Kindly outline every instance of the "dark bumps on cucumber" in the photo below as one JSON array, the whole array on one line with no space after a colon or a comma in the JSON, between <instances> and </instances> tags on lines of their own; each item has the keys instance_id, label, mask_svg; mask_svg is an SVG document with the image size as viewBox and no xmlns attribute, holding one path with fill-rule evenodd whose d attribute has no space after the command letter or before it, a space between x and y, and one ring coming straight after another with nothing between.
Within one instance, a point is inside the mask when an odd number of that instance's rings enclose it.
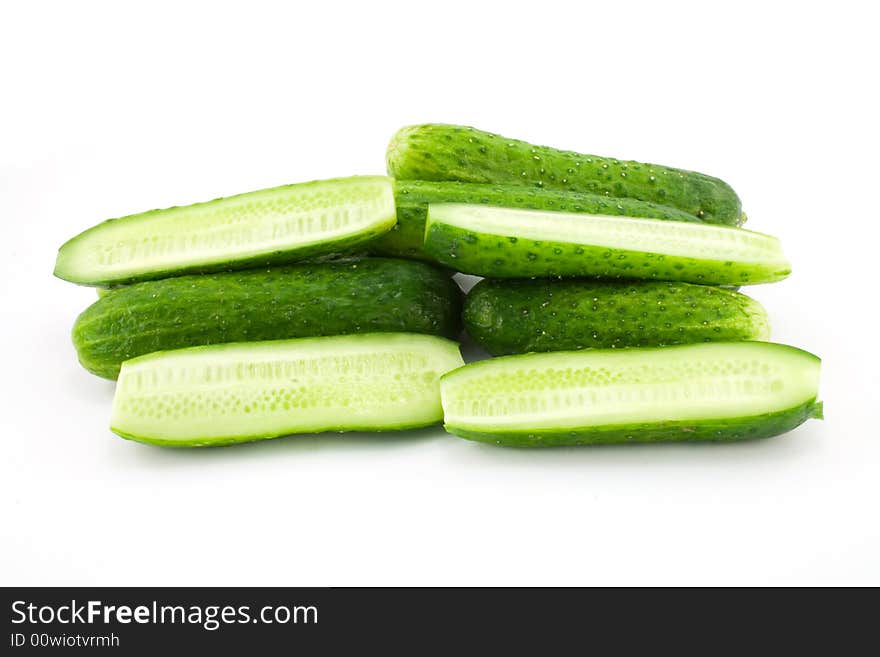
<instances>
[{"instance_id":1,"label":"dark bumps on cucumber","mask_svg":"<svg viewBox=\"0 0 880 657\"><path fill-rule=\"evenodd\" d=\"M370 252L377 255L433 260L423 249L428 204L445 203L465 203L504 207L562 211L576 213L639 217L691 222L702 222L697 217L675 208L629 198L610 198L602 195L509 185L480 184L456 182L436 182L412 180L396 180L395 185L397 224L391 229L368 244Z\"/></svg>"},{"instance_id":2,"label":"dark bumps on cucumber","mask_svg":"<svg viewBox=\"0 0 880 657\"><path fill-rule=\"evenodd\" d=\"M465 273L497 278L560 277L591 277L666 280L718 285L745 285L772 282L785 278L790 272L790 266L776 237L733 227L642 218L579 214L575 213L456 204L430 204L428 213L424 249L439 262Z\"/></svg>"},{"instance_id":3,"label":"dark bumps on cucumber","mask_svg":"<svg viewBox=\"0 0 880 657\"><path fill-rule=\"evenodd\" d=\"M766 340L769 336L769 324L765 310L756 300L737 292L716 287L670 282L618 282L575 279L561 280L491 280L485 279L472 288L465 301L463 316L465 327L474 340L494 355L581 349L656 346L711 341Z\"/></svg>"},{"instance_id":4,"label":"dark bumps on cucumber","mask_svg":"<svg viewBox=\"0 0 880 657\"><path fill-rule=\"evenodd\" d=\"M151 352L222 343L375 332L403 332L431 334L455 339L460 331L461 291L447 273L426 263L382 258L366 258L328 263L306 263L265 269L187 276L144 282L122 287L95 302L78 317L73 329L73 340L80 361L87 370L102 377L115 378L123 361Z\"/></svg>"},{"instance_id":5,"label":"dark bumps on cucumber","mask_svg":"<svg viewBox=\"0 0 880 657\"><path fill-rule=\"evenodd\" d=\"M699 217L707 222L738 226L743 220L740 200L732 188L722 180L701 173L657 165L577 153L533 144L459 125L425 124L404 127L393 136L386 155L388 173L398 179L449 180L478 183L512 184L631 198L672 206Z\"/></svg>"}]
</instances>

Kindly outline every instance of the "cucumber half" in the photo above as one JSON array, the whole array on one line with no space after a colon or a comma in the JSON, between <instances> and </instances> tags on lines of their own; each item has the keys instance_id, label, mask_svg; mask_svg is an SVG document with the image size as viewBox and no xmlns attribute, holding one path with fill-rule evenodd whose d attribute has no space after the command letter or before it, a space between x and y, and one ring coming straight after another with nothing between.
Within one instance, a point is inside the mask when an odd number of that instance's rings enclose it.
<instances>
[{"instance_id":1,"label":"cucumber half","mask_svg":"<svg viewBox=\"0 0 880 657\"><path fill-rule=\"evenodd\" d=\"M85 285L118 284L185 273L204 272L294 261L341 252L386 232L395 225L396 219L392 180L381 176L361 176L303 183L262 190L187 206L157 210L106 221L80 234L63 245L59 251L54 274L60 278Z\"/></svg>"},{"instance_id":2,"label":"cucumber half","mask_svg":"<svg viewBox=\"0 0 880 657\"><path fill-rule=\"evenodd\" d=\"M776 237L732 227L644 218L542 211L463 204L433 204L429 206L425 237L425 250L438 261L465 273L498 278L565 276L583 276L669 280L716 285L742 285L777 281L790 274L790 266Z\"/></svg>"},{"instance_id":3,"label":"cucumber half","mask_svg":"<svg viewBox=\"0 0 880 657\"><path fill-rule=\"evenodd\" d=\"M113 403L111 429L124 438L165 446L193 447L230 444L295 433L352 430L381 431L427 426L442 420L439 392L440 375L463 364L457 344L444 338L406 333L384 333L217 345L154 353L123 363Z\"/></svg>"},{"instance_id":4,"label":"cucumber half","mask_svg":"<svg viewBox=\"0 0 880 657\"><path fill-rule=\"evenodd\" d=\"M441 379L441 393L447 431L468 439L517 446L543 446L656 441L725 441L769 437L793 429L811 417L821 418L822 406L817 400L820 358L790 346L764 342L699 343L672 347L542 353L503 357L474 363L450 373Z\"/></svg>"}]
</instances>

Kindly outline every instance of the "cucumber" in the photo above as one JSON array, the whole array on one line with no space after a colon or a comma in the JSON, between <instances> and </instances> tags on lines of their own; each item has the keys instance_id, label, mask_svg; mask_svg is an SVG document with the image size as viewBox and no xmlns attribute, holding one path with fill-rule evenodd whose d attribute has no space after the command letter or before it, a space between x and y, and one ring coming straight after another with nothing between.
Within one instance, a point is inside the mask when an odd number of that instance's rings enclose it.
<instances>
[{"instance_id":1,"label":"cucumber","mask_svg":"<svg viewBox=\"0 0 880 657\"><path fill-rule=\"evenodd\" d=\"M790 265L783 255L779 241L771 236L732 227L628 217L618 217L453 204L429 205L424 250L439 262L465 273L498 278L510 278L558 276L571 277L586 276L670 280L715 285L743 285L777 281L790 274Z\"/></svg>"},{"instance_id":2,"label":"cucumber","mask_svg":"<svg viewBox=\"0 0 880 657\"><path fill-rule=\"evenodd\" d=\"M113 401L111 429L124 438L165 446L186 447L221 445L275 437L293 433L354 430L381 431L427 426L443 419L439 396L439 376L463 364L457 344L439 337L400 333L386 333L216 345L155 353L124 362Z\"/></svg>"},{"instance_id":3,"label":"cucumber","mask_svg":"<svg viewBox=\"0 0 880 657\"><path fill-rule=\"evenodd\" d=\"M392 180L379 176L364 176L311 182L272 188L188 206L157 210L106 221L78 235L63 245L59 251L54 272L57 277L76 283L99 286L159 278L187 273L217 271L292 262L347 251L391 229L396 222Z\"/></svg>"},{"instance_id":4,"label":"cucumber","mask_svg":"<svg viewBox=\"0 0 880 657\"><path fill-rule=\"evenodd\" d=\"M392 230L382 235L369 244L370 252L377 255L433 260L423 249L425 227L428 205L432 203L464 203L593 214L631 216L694 222L700 222L699 218L674 208L627 198L609 198L601 195L509 185L491 185L454 182L433 182L400 180L395 182L395 199L397 211L397 223Z\"/></svg>"},{"instance_id":5,"label":"cucumber","mask_svg":"<svg viewBox=\"0 0 880 657\"><path fill-rule=\"evenodd\" d=\"M766 312L757 301L740 293L715 287L671 282L615 282L574 279L562 280L496 280L484 279L471 289L465 300L463 315L465 327L473 339L493 355L599 348L655 346L714 341L765 340L769 337L769 323Z\"/></svg>"},{"instance_id":6,"label":"cucumber","mask_svg":"<svg viewBox=\"0 0 880 657\"><path fill-rule=\"evenodd\" d=\"M391 138L386 157L388 173L396 178L441 181L455 180L476 183L512 184L631 198L675 207L711 223L739 226L743 220L740 200L732 188L722 180L699 173L657 165L575 153L518 141L464 126L436 124L403 127Z\"/></svg>"},{"instance_id":7,"label":"cucumber","mask_svg":"<svg viewBox=\"0 0 880 657\"><path fill-rule=\"evenodd\" d=\"M227 342L252 341L353 333L396 332L426 333L456 338L460 331L461 291L446 273L425 263L379 258L365 258L334 262L297 264L259 270L187 276L138 283L119 288L94 303L79 316L73 328L73 342L83 367L100 377L115 378L123 361L151 352Z\"/></svg>"},{"instance_id":8,"label":"cucumber","mask_svg":"<svg viewBox=\"0 0 880 657\"><path fill-rule=\"evenodd\" d=\"M822 418L822 406L817 401L820 361L815 355L792 347L764 342L728 342L614 350L589 350L510 356L473 363L443 376L441 394L447 431L467 439L516 446L542 446L665 441L729 441L773 436L793 429L810 418Z\"/></svg>"}]
</instances>

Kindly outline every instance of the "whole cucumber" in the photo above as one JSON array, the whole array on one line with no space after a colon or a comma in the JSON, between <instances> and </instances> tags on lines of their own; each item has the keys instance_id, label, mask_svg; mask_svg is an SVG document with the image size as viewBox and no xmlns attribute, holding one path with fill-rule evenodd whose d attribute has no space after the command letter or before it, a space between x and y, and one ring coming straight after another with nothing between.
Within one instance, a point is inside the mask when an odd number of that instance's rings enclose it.
<instances>
[{"instance_id":1,"label":"whole cucumber","mask_svg":"<svg viewBox=\"0 0 880 657\"><path fill-rule=\"evenodd\" d=\"M265 269L177 277L123 286L92 304L77 318L72 335L80 362L88 371L105 378L116 378L122 362L152 352L211 344L361 333L390 332L424 333L456 339L460 331L461 291L444 271L421 262L379 258L365 258L343 261L292 265Z\"/></svg>"},{"instance_id":2,"label":"whole cucumber","mask_svg":"<svg viewBox=\"0 0 880 657\"><path fill-rule=\"evenodd\" d=\"M756 300L737 292L716 287L670 282L624 282L575 279L492 280L484 279L473 288L466 298L463 313L465 327L473 339L493 355L599 348L641 347L715 341L766 340L769 336L769 323L766 312Z\"/></svg>"},{"instance_id":3,"label":"whole cucumber","mask_svg":"<svg viewBox=\"0 0 880 657\"><path fill-rule=\"evenodd\" d=\"M638 199L675 207L709 222L737 226L743 221L740 199L731 187L722 180L700 173L658 165L578 153L524 142L464 126L441 124L425 124L404 127L394 135L389 145L386 158L388 174L398 179L410 179L520 185Z\"/></svg>"},{"instance_id":4,"label":"whole cucumber","mask_svg":"<svg viewBox=\"0 0 880 657\"><path fill-rule=\"evenodd\" d=\"M464 203L517 208L564 211L588 214L615 215L697 222L701 221L693 215L675 208L629 198L610 198L602 195L510 185L497 185L453 182L436 182L412 180L397 180L395 184L395 199L397 211L397 223L393 229L368 244L370 252L378 255L419 259L433 261L423 248L428 203Z\"/></svg>"}]
</instances>

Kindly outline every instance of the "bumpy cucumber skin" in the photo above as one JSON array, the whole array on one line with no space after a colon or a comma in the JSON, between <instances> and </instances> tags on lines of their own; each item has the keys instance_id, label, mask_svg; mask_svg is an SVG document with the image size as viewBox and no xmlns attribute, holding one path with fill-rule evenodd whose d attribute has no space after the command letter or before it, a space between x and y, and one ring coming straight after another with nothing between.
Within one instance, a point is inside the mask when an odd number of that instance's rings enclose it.
<instances>
[{"instance_id":1,"label":"bumpy cucumber skin","mask_svg":"<svg viewBox=\"0 0 880 657\"><path fill-rule=\"evenodd\" d=\"M157 209L142 213L106 220L80 233L63 244L59 249L53 274L60 279L82 285L102 287L121 285L182 275L213 273L287 264L309 260L330 259L364 252L366 244L392 229L397 219L392 215L383 224L331 241L293 247L252 256L231 256L215 263L171 266L130 275L103 275L83 276L76 273L69 262L79 242L87 240L108 225L118 223L136 221L195 206L209 206L214 203L232 198L283 191L288 188L347 181L347 179L330 179L271 188L186 206ZM360 176L364 179L386 179L381 176Z\"/></svg>"},{"instance_id":2,"label":"bumpy cucumber skin","mask_svg":"<svg viewBox=\"0 0 880 657\"><path fill-rule=\"evenodd\" d=\"M362 258L329 263L307 263L274 268L196 276L184 276L123 286L95 302L77 318L71 335L81 364L91 373L115 380L123 361L156 351L220 343L373 332L415 332L456 338L460 332L461 291L446 273L425 263L382 258Z\"/></svg>"},{"instance_id":3,"label":"bumpy cucumber skin","mask_svg":"<svg viewBox=\"0 0 880 657\"><path fill-rule=\"evenodd\" d=\"M388 173L398 179L416 179L436 181L453 180L476 183L511 184L591 193L616 197L628 197L675 207L711 223L740 226L743 218L740 200L732 188L722 180L699 173L661 166L565 151L512 139L464 126L440 124L425 124L404 127L393 136L386 155Z\"/></svg>"},{"instance_id":4,"label":"bumpy cucumber skin","mask_svg":"<svg viewBox=\"0 0 880 657\"><path fill-rule=\"evenodd\" d=\"M471 337L493 355L599 348L641 347L715 341L764 340L769 337L769 322L765 311L758 302L740 293L715 287L669 282L617 282L581 280L496 280L484 279L471 289L465 300L463 312L464 325Z\"/></svg>"},{"instance_id":5,"label":"bumpy cucumber skin","mask_svg":"<svg viewBox=\"0 0 880 657\"><path fill-rule=\"evenodd\" d=\"M499 445L517 447L544 447L590 445L622 443L685 442L701 441L728 442L772 437L792 430L811 418L822 419L822 404L814 399L800 405L778 412L742 418L728 419L616 425L578 429L487 432L445 425L447 431L466 439Z\"/></svg>"},{"instance_id":6,"label":"bumpy cucumber skin","mask_svg":"<svg viewBox=\"0 0 880 657\"><path fill-rule=\"evenodd\" d=\"M155 446L171 448L190 448L221 447L230 445L278 438L287 435L297 435L292 433L280 434L276 432L241 435L196 438L180 440L160 438L128 432L118 427L113 426L109 428L117 435L127 440ZM310 431L305 433L350 432L361 432L377 434L435 426L442 421L442 409L438 409L436 416L417 422L403 422L387 425L382 428L352 423L346 415L340 415L338 426L317 431ZM458 361L453 366L463 366L458 344L452 341L436 338L446 343L451 356L453 353ZM404 334L388 333L388 340L406 338ZM365 334L351 337L363 339L373 339L375 334ZM139 358L161 357L162 353L152 353ZM203 349L207 346L194 348ZM453 365L452 358L449 365Z\"/></svg>"},{"instance_id":7,"label":"bumpy cucumber skin","mask_svg":"<svg viewBox=\"0 0 880 657\"><path fill-rule=\"evenodd\" d=\"M616 215L693 222L702 222L697 217L675 208L628 198L610 198L602 195L509 185L492 185L455 182L435 182L412 180L397 180L395 184L395 198L397 210L397 223L392 230L380 236L368 245L372 254L434 261L423 249L428 204L434 203L460 203L543 210L552 210L603 215Z\"/></svg>"},{"instance_id":8,"label":"bumpy cucumber skin","mask_svg":"<svg viewBox=\"0 0 880 657\"><path fill-rule=\"evenodd\" d=\"M618 279L645 279L677 281L713 285L745 285L772 282L785 278L790 272L789 267L754 263L707 260L552 241L542 241L475 232L430 219L430 211L424 249L437 261L464 273L497 278L566 277L596 277Z\"/></svg>"}]
</instances>

